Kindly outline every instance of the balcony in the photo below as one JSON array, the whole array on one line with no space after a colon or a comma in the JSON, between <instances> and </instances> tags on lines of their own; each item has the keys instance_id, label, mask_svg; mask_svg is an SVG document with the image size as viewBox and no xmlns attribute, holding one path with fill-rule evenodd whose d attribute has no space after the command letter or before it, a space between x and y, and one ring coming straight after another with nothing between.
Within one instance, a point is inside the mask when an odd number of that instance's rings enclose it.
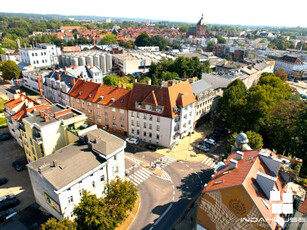
<instances>
[{"instance_id":1,"label":"balcony","mask_svg":"<svg viewBox=\"0 0 307 230\"><path fill-rule=\"evenodd\" d=\"M39 136L32 135L33 140L38 144L42 144L43 142L42 143L42 138Z\"/></svg>"}]
</instances>

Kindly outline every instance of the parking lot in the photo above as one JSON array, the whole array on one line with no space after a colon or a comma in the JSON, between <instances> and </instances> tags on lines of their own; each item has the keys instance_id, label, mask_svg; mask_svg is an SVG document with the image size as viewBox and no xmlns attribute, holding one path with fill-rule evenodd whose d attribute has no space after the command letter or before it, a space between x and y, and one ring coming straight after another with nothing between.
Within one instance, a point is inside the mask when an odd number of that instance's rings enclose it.
<instances>
[{"instance_id":1,"label":"parking lot","mask_svg":"<svg viewBox=\"0 0 307 230\"><path fill-rule=\"evenodd\" d=\"M19 159L24 158L24 152L22 148L18 145L14 138L6 141L0 141L0 178L5 177L9 180L6 184L0 186L0 197L5 195L12 194L16 195L18 200L20 200L20 204L14 208L16 212L19 211L27 207L35 202L31 184L27 169L25 168L22 172L17 172L12 166L12 162Z\"/></svg>"}]
</instances>

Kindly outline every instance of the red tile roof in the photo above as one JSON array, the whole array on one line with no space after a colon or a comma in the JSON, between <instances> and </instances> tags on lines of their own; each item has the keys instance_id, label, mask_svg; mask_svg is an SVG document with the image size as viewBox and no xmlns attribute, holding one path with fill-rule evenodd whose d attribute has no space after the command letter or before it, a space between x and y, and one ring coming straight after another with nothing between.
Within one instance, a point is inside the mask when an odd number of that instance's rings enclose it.
<instances>
[{"instance_id":1,"label":"red tile roof","mask_svg":"<svg viewBox=\"0 0 307 230\"><path fill-rule=\"evenodd\" d=\"M71 90L70 89L69 95L75 98L76 98L101 104L119 108L126 109L127 109L127 106L129 97L131 90L129 89L122 88L111 86L104 85L97 83L87 81L82 79L78 79L78 80ZM103 96L103 99L100 98Z\"/></svg>"},{"instance_id":2,"label":"red tile roof","mask_svg":"<svg viewBox=\"0 0 307 230\"><path fill-rule=\"evenodd\" d=\"M145 110L135 108L135 102L141 102L142 104L157 105L163 106L164 108L162 113L151 111L146 111L146 113L153 114L159 114L161 116L173 118L179 114L175 114L174 109L177 106L183 107L196 102L196 100L191 87L188 82L184 82L168 87L155 86L151 85L139 84L138 83L134 84L130 97L128 106L128 110L143 111Z\"/></svg>"},{"instance_id":3,"label":"red tile roof","mask_svg":"<svg viewBox=\"0 0 307 230\"><path fill-rule=\"evenodd\" d=\"M307 215L307 199L305 198L304 202L301 203L298 209L298 211L306 215Z\"/></svg>"},{"instance_id":4,"label":"red tile roof","mask_svg":"<svg viewBox=\"0 0 307 230\"><path fill-rule=\"evenodd\" d=\"M66 46L62 48L62 51L65 52L80 52L81 50L82 49L78 46Z\"/></svg>"}]
</instances>

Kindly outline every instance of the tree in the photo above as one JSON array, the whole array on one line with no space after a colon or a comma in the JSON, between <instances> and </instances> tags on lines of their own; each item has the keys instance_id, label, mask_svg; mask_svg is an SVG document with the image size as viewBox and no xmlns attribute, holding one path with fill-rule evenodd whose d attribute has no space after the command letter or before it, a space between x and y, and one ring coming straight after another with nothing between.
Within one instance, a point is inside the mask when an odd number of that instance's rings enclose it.
<instances>
[{"instance_id":1,"label":"tree","mask_svg":"<svg viewBox=\"0 0 307 230\"><path fill-rule=\"evenodd\" d=\"M159 46L159 48L161 51L165 50L167 43L166 39L162 38L164 37L158 36L154 36L150 38L150 45L153 46Z\"/></svg>"},{"instance_id":2,"label":"tree","mask_svg":"<svg viewBox=\"0 0 307 230\"><path fill-rule=\"evenodd\" d=\"M106 203L104 199L97 198L96 195L89 194L87 191L84 191L83 195L78 205L74 208L73 213L76 216L75 221L77 225L79 230L85 230L92 229L90 230L110 229L114 229L116 225L117 220L110 214L112 211Z\"/></svg>"},{"instance_id":3,"label":"tree","mask_svg":"<svg viewBox=\"0 0 307 230\"><path fill-rule=\"evenodd\" d=\"M288 74L283 70L285 69L279 68L275 73L276 76L278 77L284 82L288 80Z\"/></svg>"},{"instance_id":4,"label":"tree","mask_svg":"<svg viewBox=\"0 0 307 230\"><path fill-rule=\"evenodd\" d=\"M166 81L171 80L178 78L179 78L179 75L175 72L171 72L165 71L167 72L163 72L162 75L162 79Z\"/></svg>"},{"instance_id":5,"label":"tree","mask_svg":"<svg viewBox=\"0 0 307 230\"><path fill-rule=\"evenodd\" d=\"M125 48L128 49L133 49L134 47L134 42L131 40L126 41L122 40L120 40L119 43L120 46Z\"/></svg>"},{"instance_id":6,"label":"tree","mask_svg":"<svg viewBox=\"0 0 307 230\"><path fill-rule=\"evenodd\" d=\"M117 86L119 82L119 76L115 74L113 75L109 75L104 77L103 80L103 84L111 86Z\"/></svg>"},{"instance_id":7,"label":"tree","mask_svg":"<svg viewBox=\"0 0 307 230\"><path fill-rule=\"evenodd\" d=\"M215 44L213 41L209 41L206 48L206 51L211 52L212 52Z\"/></svg>"},{"instance_id":8,"label":"tree","mask_svg":"<svg viewBox=\"0 0 307 230\"><path fill-rule=\"evenodd\" d=\"M107 194L105 198L106 203L107 203L110 208L111 216L120 223L122 220L126 218L127 212L129 210L131 211L134 206L136 200L138 195L137 196L137 191L138 191L136 187L132 182L118 178L116 179L111 181L107 186L106 192Z\"/></svg>"},{"instance_id":9,"label":"tree","mask_svg":"<svg viewBox=\"0 0 307 230\"><path fill-rule=\"evenodd\" d=\"M0 45L0 54L5 54L5 52Z\"/></svg>"},{"instance_id":10,"label":"tree","mask_svg":"<svg viewBox=\"0 0 307 230\"><path fill-rule=\"evenodd\" d=\"M227 60L232 61L233 61L233 59L232 55L228 55Z\"/></svg>"},{"instance_id":11,"label":"tree","mask_svg":"<svg viewBox=\"0 0 307 230\"><path fill-rule=\"evenodd\" d=\"M141 33L136 39L135 42L134 42L136 46L150 46L151 44L151 40L148 34L144 32L145 33Z\"/></svg>"},{"instance_id":12,"label":"tree","mask_svg":"<svg viewBox=\"0 0 307 230\"><path fill-rule=\"evenodd\" d=\"M2 75L3 79L7 80L11 80L17 78L19 78L19 76L21 72L20 68L18 66L14 61L10 60L6 60L0 63L0 71L2 71Z\"/></svg>"},{"instance_id":13,"label":"tree","mask_svg":"<svg viewBox=\"0 0 307 230\"><path fill-rule=\"evenodd\" d=\"M219 35L216 36L217 39L219 44L225 44L226 43L226 39Z\"/></svg>"},{"instance_id":14,"label":"tree","mask_svg":"<svg viewBox=\"0 0 307 230\"><path fill-rule=\"evenodd\" d=\"M107 34L101 39L102 40L98 43L103 45L106 44L117 44L118 42L117 43L117 39L116 35L112 34Z\"/></svg>"},{"instance_id":15,"label":"tree","mask_svg":"<svg viewBox=\"0 0 307 230\"><path fill-rule=\"evenodd\" d=\"M66 218L63 219L59 221L54 218L49 218L47 222L41 225L41 230L77 230L77 224L74 222Z\"/></svg>"},{"instance_id":16,"label":"tree","mask_svg":"<svg viewBox=\"0 0 307 230\"><path fill-rule=\"evenodd\" d=\"M303 161L303 166L301 172L301 174L305 175L306 177L307 173L307 131L306 133L307 127L307 107L305 103L304 109L298 114L298 118L295 124L297 128L296 127L295 134L295 142L297 146L297 147L292 153L293 155L302 159Z\"/></svg>"}]
</instances>

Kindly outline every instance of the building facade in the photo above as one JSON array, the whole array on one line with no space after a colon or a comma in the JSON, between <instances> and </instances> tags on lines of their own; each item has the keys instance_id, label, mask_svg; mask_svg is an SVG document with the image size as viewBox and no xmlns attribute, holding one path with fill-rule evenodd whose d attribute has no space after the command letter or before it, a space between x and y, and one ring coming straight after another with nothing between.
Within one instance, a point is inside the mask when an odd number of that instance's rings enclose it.
<instances>
[{"instance_id":1,"label":"building facade","mask_svg":"<svg viewBox=\"0 0 307 230\"><path fill-rule=\"evenodd\" d=\"M79 110L85 113L88 118L88 122L91 123L97 124L99 127L109 131L119 133L127 135L128 131L128 113L127 106L131 90L123 88L104 85L80 79L79 78L75 85L69 93L70 101L70 105L74 108Z\"/></svg>"},{"instance_id":2,"label":"building facade","mask_svg":"<svg viewBox=\"0 0 307 230\"><path fill-rule=\"evenodd\" d=\"M22 82L22 86L38 94L43 95L43 86L44 76L45 76L49 73L45 71L34 70L36 71L24 71L22 72L23 76Z\"/></svg>"},{"instance_id":3,"label":"building facade","mask_svg":"<svg viewBox=\"0 0 307 230\"><path fill-rule=\"evenodd\" d=\"M199 21L196 26L196 37L205 37L206 35L206 24L203 18L203 14L201 18Z\"/></svg>"},{"instance_id":4,"label":"building facade","mask_svg":"<svg viewBox=\"0 0 307 230\"><path fill-rule=\"evenodd\" d=\"M53 153L57 150L71 143L75 142L78 138L76 132L81 126L85 124L86 120L86 116L81 112L69 107L65 107L59 104L53 104L55 105L50 105L46 108L42 109L39 111L34 111L30 113L27 113L27 115L22 121L23 125L20 129L21 136L25 152L28 162L32 162L38 159L49 155Z\"/></svg>"},{"instance_id":5,"label":"building facade","mask_svg":"<svg viewBox=\"0 0 307 230\"><path fill-rule=\"evenodd\" d=\"M60 220L65 217L73 219L73 209L80 202L84 189L100 198L104 196L106 185L117 177L124 178L125 165L124 160L124 149L126 145L124 141L100 129L95 129L87 132L83 130L86 133L79 137L82 142L78 144L74 143L64 147L53 154L42 158L27 165L36 202L42 207L55 217Z\"/></svg>"},{"instance_id":6,"label":"building facade","mask_svg":"<svg viewBox=\"0 0 307 230\"><path fill-rule=\"evenodd\" d=\"M294 77L295 75L295 71L298 71L307 70L307 63L304 63L300 58L292 56L286 55L282 56L284 57L278 58L275 62L275 66L274 70L276 71L280 68L281 68L287 73L289 77Z\"/></svg>"},{"instance_id":7,"label":"building facade","mask_svg":"<svg viewBox=\"0 0 307 230\"><path fill-rule=\"evenodd\" d=\"M128 107L129 134L130 136L139 138L144 141L162 146L173 148L179 141L179 140L193 132L194 128L195 110L195 105L196 101L191 87L188 82L183 82L168 86L156 86L140 84L134 84L130 97Z\"/></svg>"}]
</instances>

